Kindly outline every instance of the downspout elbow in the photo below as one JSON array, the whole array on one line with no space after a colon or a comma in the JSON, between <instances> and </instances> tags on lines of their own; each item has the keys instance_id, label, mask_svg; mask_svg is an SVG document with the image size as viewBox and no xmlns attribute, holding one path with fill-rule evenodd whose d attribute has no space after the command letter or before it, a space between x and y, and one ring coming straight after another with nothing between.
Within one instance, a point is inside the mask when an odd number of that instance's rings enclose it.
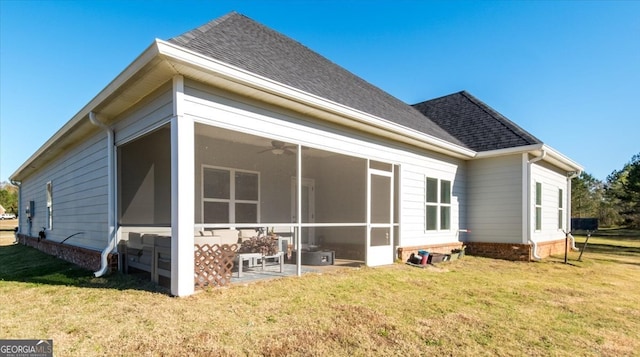
<instances>
[{"instance_id":1,"label":"downspout elbow","mask_svg":"<svg viewBox=\"0 0 640 357\"><path fill-rule=\"evenodd\" d=\"M107 131L111 131L111 129L105 124L99 121L93 111L92 111L90 112L89 113L89 119L91 123L98 127Z\"/></svg>"},{"instance_id":2,"label":"downspout elbow","mask_svg":"<svg viewBox=\"0 0 640 357\"><path fill-rule=\"evenodd\" d=\"M580 251L580 249L576 247L575 242L575 237L570 233L567 235L571 242L571 247L570 245L571 250L575 252Z\"/></svg>"},{"instance_id":3,"label":"downspout elbow","mask_svg":"<svg viewBox=\"0 0 640 357\"><path fill-rule=\"evenodd\" d=\"M105 124L99 121L92 110L89 114L89 119L91 123L102 129L107 133L108 183L108 241L106 246L101 253L101 261L100 269L94 273L94 277L100 277L104 275L108 272L109 268L108 256L115 248L115 223L114 202L113 202L115 193L114 190L114 158L113 148L114 144L114 133L112 129Z\"/></svg>"},{"instance_id":4,"label":"downspout elbow","mask_svg":"<svg viewBox=\"0 0 640 357\"><path fill-rule=\"evenodd\" d=\"M533 246L532 251L532 256L534 259L534 260L538 261L542 259L538 254L537 251L538 250L537 243L531 239L530 238L529 243Z\"/></svg>"},{"instance_id":5,"label":"downspout elbow","mask_svg":"<svg viewBox=\"0 0 640 357\"><path fill-rule=\"evenodd\" d=\"M541 151L541 152L540 156L534 158L528 161L531 164L541 160L545 158L547 153L543 148Z\"/></svg>"}]
</instances>

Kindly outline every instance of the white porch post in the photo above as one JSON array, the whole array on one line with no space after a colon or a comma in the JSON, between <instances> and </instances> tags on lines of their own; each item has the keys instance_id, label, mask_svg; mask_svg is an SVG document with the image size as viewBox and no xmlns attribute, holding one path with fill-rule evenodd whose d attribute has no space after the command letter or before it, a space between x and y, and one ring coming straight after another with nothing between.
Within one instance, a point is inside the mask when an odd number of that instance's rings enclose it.
<instances>
[{"instance_id":1,"label":"white porch post","mask_svg":"<svg viewBox=\"0 0 640 357\"><path fill-rule=\"evenodd\" d=\"M184 100L184 80L182 76L176 75L173 79L173 116L171 120L171 255L171 294L175 296L186 296L194 293L194 239L193 235L194 219L194 129L194 122L190 117L185 117L183 112Z\"/></svg>"},{"instance_id":2,"label":"white porch post","mask_svg":"<svg viewBox=\"0 0 640 357\"><path fill-rule=\"evenodd\" d=\"M301 263L302 243L302 173L302 145L297 145L297 183L296 187L297 193L297 198L296 207L297 205L296 215L297 219L296 220L297 233L296 237L296 272L298 277L302 275Z\"/></svg>"}]
</instances>

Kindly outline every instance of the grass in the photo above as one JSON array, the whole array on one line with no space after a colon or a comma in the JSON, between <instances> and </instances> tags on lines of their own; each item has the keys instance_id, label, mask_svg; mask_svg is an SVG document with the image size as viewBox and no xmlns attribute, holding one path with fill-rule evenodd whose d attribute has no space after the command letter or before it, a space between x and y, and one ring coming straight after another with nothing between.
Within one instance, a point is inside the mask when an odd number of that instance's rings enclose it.
<instances>
[{"instance_id":1,"label":"grass","mask_svg":"<svg viewBox=\"0 0 640 357\"><path fill-rule=\"evenodd\" d=\"M581 263L577 261L578 253L569 253L569 264L563 264L563 255L535 263L524 263L469 257L427 269L420 269L401 264L379 268L348 269L321 275L315 274L206 291L187 298L171 298L150 284L144 285L130 277L117 274L101 279L92 278L90 273L24 246L10 245L12 239L0 237L0 338L53 338L55 354L67 356L116 355L321 356L479 355L484 356L629 356L640 355L640 232L624 232L623 236L612 235L591 237ZM577 237L579 246L584 237Z\"/></svg>"}]
</instances>

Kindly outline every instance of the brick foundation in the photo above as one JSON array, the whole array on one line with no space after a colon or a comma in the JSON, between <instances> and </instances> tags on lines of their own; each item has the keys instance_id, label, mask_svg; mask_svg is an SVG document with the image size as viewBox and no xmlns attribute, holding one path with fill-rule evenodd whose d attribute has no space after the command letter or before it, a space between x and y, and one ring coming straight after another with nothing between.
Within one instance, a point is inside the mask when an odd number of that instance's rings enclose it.
<instances>
[{"instance_id":1,"label":"brick foundation","mask_svg":"<svg viewBox=\"0 0 640 357\"><path fill-rule=\"evenodd\" d=\"M556 241L542 242L538 243L538 249L537 253L541 258L545 258L551 255L563 255L565 251L565 239L561 239ZM567 251L571 251L569 242L567 242L569 246Z\"/></svg>"},{"instance_id":2,"label":"brick foundation","mask_svg":"<svg viewBox=\"0 0 640 357\"><path fill-rule=\"evenodd\" d=\"M531 245L527 244L488 243L482 242L465 242L466 249L465 252L468 255L473 255L497 259L501 259L515 261L529 261L531 253Z\"/></svg>"},{"instance_id":3,"label":"brick foundation","mask_svg":"<svg viewBox=\"0 0 640 357\"><path fill-rule=\"evenodd\" d=\"M408 259L412 253L417 254L419 250L425 250L431 253L435 253L450 254L453 249L460 249L464 243L458 242L454 242L452 243L439 244L429 245L413 246L407 247L397 247L397 258L404 262L408 260Z\"/></svg>"},{"instance_id":4,"label":"brick foundation","mask_svg":"<svg viewBox=\"0 0 640 357\"><path fill-rule=\"evenodd\" d=\"M529 261L533 259L533 246L529 244L492 243L478 242L465 242L466 250L466 254L491 258L518 261ZM538 243L538 254L541 258L545 258L551 255L564 254L565 244L565 239L551 241Z\"/></svg>"},{"instance_id":5,"label":"brick foundation","mask_svg":"<svg viewBox=\"0 0 640 357\"><path fill-rule=\"evenodd\" d=\"M33 247L47 254L52 255L58 258L72 263L89 270L96 271L100 269L101 263L101 252L99 251L63 244L45 239L40 241L37 237L32 237L22 234L18 234L18 242L24 245ZM118 255L113 253L108 255L109 268L109 272L117 271L118 267Z\"/></svg>"}]
</instances>

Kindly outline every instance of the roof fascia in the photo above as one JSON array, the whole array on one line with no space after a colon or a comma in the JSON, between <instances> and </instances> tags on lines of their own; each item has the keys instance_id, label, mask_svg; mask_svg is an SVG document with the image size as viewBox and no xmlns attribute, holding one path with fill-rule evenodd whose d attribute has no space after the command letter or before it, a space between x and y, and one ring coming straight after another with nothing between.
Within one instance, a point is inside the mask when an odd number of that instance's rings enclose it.
<instances>
[{"instance_id":1,"label":"roof fascia","mask_svg":"<svg viewBox=\"0 0 640 357\"><path fill-rule=\"evenodd\" d=\"M84 120L88 120L89 112L93 111L113 94L130 79L135 76L138 72L153 60L158 54L157 39L102 90L49 139L33 154L10 176L10 180L15 180L20 181L26 169L32 166L37 159L47 152L57 143L64 139L70 131L77 126Z\"/></svg>"},{"instance_id":2,"label":"roof fascia","mask_svg":"<svg viewBox=\"0 0 640 357\"><path fill-rule=\"evenodd\" d=\"M158 51L169 61L176 61L206 71L211 71L235 83L310 107L332 115L341 117L345 121L354 121L360 123L359 128L374 127L380 129L385 133L394 135L385 135L395 140L405 141L413 145L420 143L426 144L429 149L445 153L460 158L472 158L476 152L424 133L404 127L390 121L352 108L300 90L295 88L206 56L178 45L157 39ZM279 103L286 105L286 101ZM382 131L378 130L377 135Z\"/></svg>"},{"instance_id":3,"label":"roof fascia","mask_svg":"<svg viewBox=\"0 0 640 357\"><path fill-rule=\"evenodd\" d=\"M537 156L541 155L542 151L546 152L546 157L542 160L553 164L569 172L579 172L583 171L583 167L574 161L547 145L542 143L531 145L480 152L475 155L475 159L490 158L510 155L528 153Z\"/></svg>"},{"instance_id":4,"label":"roof fascia","mask_svg":"<svg viewBox=\"0 0 640 357\"><path fill-rule=\"evenodd\" d=\"M567 171L578 173L578 174L585 170L581 165L549 146L545 144L542 149L547 153L547 157L556 164L560 166L563 165L566 167Z\"/></svg>"},{"instance_id":5,"label":"roof fascia","mask_svg":"<svg viewBox=\"0 0 640 357\"><path fill-rule=\"evenodd\" d=\"M478 152L475 156L475 158L486 158L503 156L523 153L527 152L538 151L543 148L544 144L532 144L534 145L523 146L508 148L493 150Z\"/></svg>"}]
</instances>

